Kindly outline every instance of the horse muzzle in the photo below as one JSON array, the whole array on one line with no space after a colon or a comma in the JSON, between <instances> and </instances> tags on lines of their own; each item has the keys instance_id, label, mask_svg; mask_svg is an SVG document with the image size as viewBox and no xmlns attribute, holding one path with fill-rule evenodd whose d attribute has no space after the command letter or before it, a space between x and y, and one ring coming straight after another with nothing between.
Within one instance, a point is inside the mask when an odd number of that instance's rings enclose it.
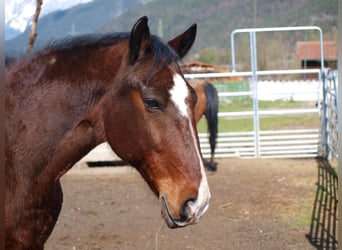
<instances>
[{"instance_id":1,"label":"horse muzzle","mask_svg":"<svg viewBox=\"0 0 342 250\"><path fill-rule=\"evenodd\" d=\"M178 218L176 218L170 210L165 195L160 198L162 215L167 224L169 228L174 228L183 227L188 225L195 224L199 221L207 210L209 206L210 193L209 193L206 200L201 200L201 201L193 199L188 200L183 203L180 209Z\"/></svg>"}]
</instances>

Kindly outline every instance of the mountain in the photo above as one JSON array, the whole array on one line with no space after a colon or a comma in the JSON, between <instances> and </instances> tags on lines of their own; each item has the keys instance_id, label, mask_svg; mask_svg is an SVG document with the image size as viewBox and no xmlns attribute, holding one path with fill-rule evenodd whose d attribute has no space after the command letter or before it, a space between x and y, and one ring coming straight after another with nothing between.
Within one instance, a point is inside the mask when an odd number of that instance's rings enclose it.
<instances>
[{"instance_id":1,"label":"mountain","mask_svg":"<svg viewBox=\"0 0 342 250\"><path fill-rule=\"evenodd\" d=\"M165 39L169 39L183 31L193 23L198 23L198 32L195 44L189 55L196 59L196 54L207 50L214 51L217 57L227 58L230 42L230 33L237 28L316 25L322 28L325 39L336 39L337 16L337 6L338 0L254 0L156 0L152 1L132 0L94 0L93 2L76 6L72 8L51 13L41 18L38 23L38 35L37 46L49 40L75 34L95 32L100 33L118 31L128 31L139 17L145 15L149 16L149 24L152 33L164 34ZM280 36L282 49L268 43L267 37L262 39L258 45L273 48L279 52L291 46L288 42L304 39L303 33L295 33L294 35ZM6 50L25 50L28 38L28 29L17 38L6 42ZM312 34L308 32L305 39L315 38ZM248 39L244 39L244 42L248 45ZM246 55L245 51L245 47L241 50Z\"/></svg>"},{"instance_id":2,"label":"mountain","mask_svg":"<svg viewBox=\"0 0 342 250\"><path fill-rule=\"evenodd\" d=\"M321 27L324 33L329 34L336 31L337 23L337 8L338 0L271 0L175 0L159 0L143 6L138 9L133 9L112 20L99 30L102 32L110 32L113 30L128 30L130 23L126 20L134 20L143 15L149 16L152 33L158 33L158 25L161 21L166 39L168 39L185 29L186 26L194 23L198 23L198 34L192 52L197 52L209 47L218 48L226 48L230 46L230 34L235 29L242 28L265 27L303 26L316 25ZM253 3L256 7L254 12Z\"/></svg>"},{"instance_id":3,"label":"mountain","mask_svg":"<svg viewBox=\"0 0 342 250\"><path fill-rule=\"evenodd\" d=\"M37 27L37 39L35 47L39 47L40 45L52 40L68 36L95 32L101 27L108 23L108 21L122 14L130 9L140 7L147 2L152 0L95 0L88 3L77 5L71 8L52 12L40 18ZM15 38L5 42L6 51L25 51L30 32L28 27L22 34Z\"/></svg>"},{"instance_id":4,"label":"mountain","mask_svg":"<svg viewBox=\"0 0 342 250\"><path fill-rule=\"evenodd\" d=\"M8 40L13 38L24 32L27 27L30 23L35 12L36 6L36 0L6 0L5 5L5 39ZM44 0L40 14L40 18L50 13L57 10L65 10L73 6L84 3L89 2L94 0L76 0L72 1L68 0Z\"/></svg>"}]
</instances>

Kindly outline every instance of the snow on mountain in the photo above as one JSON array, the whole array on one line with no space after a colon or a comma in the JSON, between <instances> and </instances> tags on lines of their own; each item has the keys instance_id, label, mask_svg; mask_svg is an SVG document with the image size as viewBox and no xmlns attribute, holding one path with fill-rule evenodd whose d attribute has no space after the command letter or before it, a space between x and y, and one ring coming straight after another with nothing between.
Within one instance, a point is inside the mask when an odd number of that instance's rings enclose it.
<instances>
[{"instance_id":1,"label":"snow on mountain","mask_svg":"<svg viewBox=\"0 0 342 250\"><path fill-rule=\"evenodd\" d=\"M24 32L28 25L31 21L35 11L36 7L36 0L5 0L5 39L7 40L13 38L23 32ZM66 0L43 0L43 3L40 15L40 17L57 10L62 10L70 8L78 4L87 3L94 0L72 0L74 1Z\"/></svg>"}]
</instances>

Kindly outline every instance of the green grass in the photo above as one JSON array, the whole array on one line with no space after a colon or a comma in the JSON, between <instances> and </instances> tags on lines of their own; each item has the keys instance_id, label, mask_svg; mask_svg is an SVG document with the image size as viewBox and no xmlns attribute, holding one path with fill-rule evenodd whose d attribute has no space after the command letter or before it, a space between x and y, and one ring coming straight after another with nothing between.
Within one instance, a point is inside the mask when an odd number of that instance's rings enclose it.
<instances>
[{"instance_id":1,"label":"green grass","mask_svg":"<svg viewBox=\"0 0 342 250\"><path fill-rule=\"evenodd\" d=\"M292 128L296 128L300 129L305 128L319 128L319 118L317 114L306 114L304 115L287 115L275 116L261 117L259 121L261 131L262 130L268 130ZM253 116L248 117L219 117L219 132L237 132L254 131ZM309 108L314 108L312 103L293 101L259 101L259 110L284 109L296 109L304 107ZM226 101L220 102L219 111L224 112L249 111L253 110L252 100L247 97L240 100ZM198 124L198 132L207 132L207 127L205 118L202 118Z\"/></svg>"},{"instance_id":2,"label":"green grass","mask_svg":"<svg viewBox=\"0 0 342 250\"><path fill-rule=\"evenodd\" d=\"M280 116L260 118L259 124L261 130L272 130L292 128L302 129L311 128L319 128L319 119L317 115L307 115L305 116ZM253 131L254 129L253 119L251 118L228 119L220 118L219 121L219 132L240 132ZM200 133L207 132L207 126L205 118L202 118L198 124L197 128Z\"/></svg>"},{"instance_id":3,"label":"green grass","mask_svg":"<svg viewBox=\"0 0 342 250\"><path fill-rule=\"evenodd\" d=\"M253 102L251 98L247 97L231 97L225 101L221 101L219 105L219 111L222 112L230 112L243 111L252 110L253 108ZM281 109L292 109L304 107L309 107L307 106L311 105L306 102L292 101L286 101L279 100L275 101L259 101L258 105L260 110ZM310 108L314 108L313 104ZM238 99L238 98L242 98L243 99Z\"/></svg>"},{"instance_id":4,"label":"green grass","mask_svg":"<svg viewBox=\"0 0 342 250\"><path fill-rule=\"evenodd\" d=\"M280 217L284 224L286 224L295 229L306 228L310 227L310 226L312 222L312 208L313 204L312 197L308 197L298 200L293 200L290 207L287 207L287 209L280 209L279 212Z\"/></svg>"},{"instance_id":5,"label":"green grass","mask_svg":"<svg viewBox=\"0 0 342 250\"><path fill-rule=\"evenodd\" d=\"M317 114L309 114L305 115L286 115L261 117L259 122L261 130L271 130L293 128L319 128L319 118ZM219 132L239 132L254 131L253 116L247 117L219 117ZM219 112L228 112L249 111L253 111L253 100L248 96L243 96L239 97L220 97ZM288 101L279 100L275 101L258 101L259 110L286 109L314 108L314 104L312 102ZM219 92L232 92L249 91L249 81L237 81L235 82L219 82L213 83ZM207 132L207 127L205 118L202 118L198 124L198 132Z\"/></svg>"}]
</instances>

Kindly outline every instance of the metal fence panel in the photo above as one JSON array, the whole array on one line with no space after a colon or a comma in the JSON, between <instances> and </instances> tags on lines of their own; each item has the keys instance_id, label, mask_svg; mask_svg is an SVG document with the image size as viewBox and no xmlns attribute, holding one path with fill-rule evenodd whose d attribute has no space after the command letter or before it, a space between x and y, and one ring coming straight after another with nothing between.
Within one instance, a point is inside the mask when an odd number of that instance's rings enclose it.
<instances>
[{"instance_id":1,"label":"metal fence panel","mask_svg":"<svg viewBox=\"0 0 342 250\"><path fill-rule=\"evenodd\" d=\"M325 69L323 76L323 103L322 107L323 111L322 127L323 147L325 156L330 160L334 158L337 160L338 158L338 90L338 74L337 70Z\"/></svg>"},{"instance_id":2,"label":"metal fence panel","mask_svg":"<svg viewBox=\"0 0 342 250\"><path fill-rule=\"evenodd\" d=\"M231 37L232 73L192 74L184 75L188 78L205 78L234 77L238 76L250 78L251 86L250 91L243 91L236 93L219 93L220 101L223 97L236 96L246 96L252 98L253 102L251 110L238 112L220 112L218 117L229 117L233 118L245 116L252 117L254 127L253 131L236 133L219 133L217 146L216 157L227 157L231 156L250 157L310 157L317 156L322 154L322 136L327 137L327 146L330 141L335 143L334 139L328 139L334 136L334 132L329 132L323 129L292 129L290 130L282 129L270 131L262 131L260 128L260 116L271 116L317 114L317 119L320 120L321 112L320 98L322 95L322 75L324 65L323 44L323 38L322 31L319 27L313 26L307 26L305 27L285 27L265 28L239 29L232 31ZM321 68L317 69L276 70L258 71L257 58L257 45L256 33L261 32L296 31L304 31L307 30L314 30L319 32ZM318 87L312 90L317 96L317 108L308 108L272 110L259 110L259 99L260 95L271 95L276 93L263 93L259 90L258 81L258 76L310 74L317 74ZM236 72L234 39L236 33L248 33L250 40L250 48L251 68L251 72ZM201 145L204 156L207 157L209 152L208 142L205 142L206 134L201 134ZM331 122L330 113L332 113L334 108L331 108L325 122Z\"/></svg>"}]
</instances>

